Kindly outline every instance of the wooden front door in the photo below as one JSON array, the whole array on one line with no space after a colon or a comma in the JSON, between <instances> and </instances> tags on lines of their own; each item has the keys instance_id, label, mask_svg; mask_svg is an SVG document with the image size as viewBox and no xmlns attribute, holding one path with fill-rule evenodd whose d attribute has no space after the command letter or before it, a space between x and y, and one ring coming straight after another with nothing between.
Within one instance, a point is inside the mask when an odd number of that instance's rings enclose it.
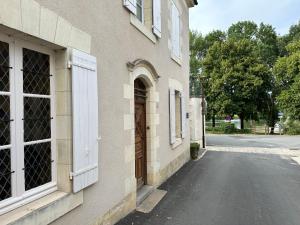
<instances>
[{"instance_id":1,"label":"wooden front door","mask_svg":"<svg viewBox=\"0 0 300 225\"><path fill-rule=\"evenodd\" d=\"M147 167L146 166L146 92L144 84L139 80L136 80L135 83L135 167L137 182L137 187L138 189L142 187L142 186L146 184Z\"/></svg>"}]
</instances>

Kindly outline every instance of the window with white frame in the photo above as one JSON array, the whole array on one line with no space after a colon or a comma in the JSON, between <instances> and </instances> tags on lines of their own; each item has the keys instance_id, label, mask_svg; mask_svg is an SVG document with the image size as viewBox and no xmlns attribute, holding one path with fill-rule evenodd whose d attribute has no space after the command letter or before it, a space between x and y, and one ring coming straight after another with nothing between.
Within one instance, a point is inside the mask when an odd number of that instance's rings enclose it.
<instances>
[{"instance_id":1,"label":"window with white frame","mask_svg":"<svg viewBox=\"0 0 300 225\"><path fill-rule=\"evenodd\" d=\"M181 50L180 31L180 14L179 10L174 2L171 0L171 20L172 24L171 35L172 51L172 55L177 58L181 58Z\"/></svg>"},{"instance_id":2,"label":"window with white frame","mask_svg":"<svg viewBox=\"0 0 300 225\"><path fill-rule=\"evenodd\" d=\"M153 32L158 38L161 38L161 0L123 0L123 4L125 8L126 8L138 19L138 23L137 28L141 30L140 26L144 27L142 29L142 31L145 27L147 31L149 30ZM136 22L132 22L133 25Z\"/></svg>"},{"instance_id":3,"label":"window with white frame","mask_svg":"<svg viewBox=\"0 0 300 225\"><path fill-rule=\"evenodd\" d=\"M54 78L52 74L53 64L53 57L52 52L29 44L25 42L10 39L0 36L0 141L0 213L5 207L32 197L37 194L41 194L55 187L56 174L55 169L54 128L54 93L53 88Z\"/></svg>"},{"instance_id":4,"label":"window with white frame","mask_svg":"<svg viewBox=\"0 0 300 225\"><path fill-rule=\"evenodd\" d=\"M144 0L137 0L136 6L137 4L136 11L137 11L136 15L137 17L140 21L140 22L144 23Z\"/></svg>"},{"instance_id":5,"label":"window with white frame","mask_svg":"<svg viewBox=\"0 0 300 225\"><path fill-rule=\"evenodd\" d=\"M170 116L169 114L170 122L170 142L172 145L176 143L177 140L185 138L186 134L186 112L184 95L182 91L177 90L174 88L170 88L169 93L169 110Z\"/></svg>"}]
</instances>

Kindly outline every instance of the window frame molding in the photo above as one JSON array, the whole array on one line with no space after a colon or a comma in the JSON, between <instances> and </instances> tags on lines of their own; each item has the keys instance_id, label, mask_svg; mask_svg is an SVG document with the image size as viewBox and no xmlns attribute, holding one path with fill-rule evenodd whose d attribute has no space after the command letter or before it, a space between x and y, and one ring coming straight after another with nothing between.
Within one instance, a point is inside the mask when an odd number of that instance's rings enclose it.
<instances>
[{"instance_id":1,"label":"window frame molding","mask_svg":"<svg viewBox=\"0 0 300 225\"><path fill-rule=\"evenodd\" d=\"M9 48L10 66L13 66L10 72L10 84L10 93L11 99L10 103L11 111L11 118L13 117L15 122L11 126L11 170L17 171L11 176L12 182L12 195L11 197L0 202L0 215L8 212L51 193L57 191L57 176L56 129L56 104L55 81L55 55L54 51L40 45L36 44L0 33L0 40L9 44ZM51 138L47 139L29 142L25 142L23 132L24 125L22 121L24 110L24 106L23 101L24 97L29 95L32 97L37 97L50 98L51 116L53 118L51 121ZM51 175L52 177L51 182L45 184L27 191L25 191L25 173L22 169L24 166L24 146L30 144L47 142L47 140L51 140L51 159L55 161L51 165ZM27 94L23 92L23 73L21 70L23 66L23 58L22 49L25 48L49 55L50 65L50 74L52 75L50 78L50 95L45 95Z\"/></svg>"},{"instance_id":2,"label":"window frame molding","mask_svg":"<svg viewBox=\"0 0 300 225\"><path fill-rule=\"evenodd\" d=\"M169 89L171 88L178 92L181 96L184 90L183 89L183 85L177 80L170 78L169 79ZM172 144L170 144L172 149L174 150L175 149L181 145L182 143L183 145L183 139L185 138L181 137L176 137L175 142ZM171 129L170 127L169 129ZM169 115L170 117L170 114ZM182 121L182 118L181 119Z\"/></svg>"}]
</instances>

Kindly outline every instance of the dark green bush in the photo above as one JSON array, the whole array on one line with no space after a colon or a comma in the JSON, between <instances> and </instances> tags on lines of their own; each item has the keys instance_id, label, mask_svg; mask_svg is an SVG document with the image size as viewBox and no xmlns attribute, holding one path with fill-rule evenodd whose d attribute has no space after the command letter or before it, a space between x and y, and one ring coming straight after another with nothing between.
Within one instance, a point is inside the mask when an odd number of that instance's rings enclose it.
<instances>
[{"instance_id":1,"label":"dark green bush","mask_svg":"<svg viewBox=\"0 0 300 225\"><path fill-rule=\"evenodd\" d=\"M191 143L190 147L192 151L193 150L199 150L200 146L200 144L198 143Z\"/></svg>"},{"instance_id":2,"label":"dark green bush","mask_svg":"<svg viewBox=\"0 0 300 225\"><path fill-rule=\"evenodd\" d=\"M212 128L214 127L208 127L207 126L206 131L209 132L217 134L248 134L252 132L251 129L247 129L241 130L236 128L234 124L226 122L223 123L221 123L218 127Z\"/></svg>"},{"instance_id":3,"label":"dark green bush","mask_svg":"<svg viewBox=\"0 0 300 225\"><path fill-rule=\"evenodd\" d=\"M195 143L191 143L190 148L190 152L192 160L193 159L197 159L199 155L200 145L201 144Z\"/></svg>"},{"instance_id":4,"label":"dark green bush","mask_svg":"<svg viewBox=\"0 0 300 225\"><path fill-rule=\"evenodd\" d=\"M299 135L300 133L300 122L298 121L289 121L286 125L284 129L284 133L290 135Z\"/></svg>"}]
</instances>

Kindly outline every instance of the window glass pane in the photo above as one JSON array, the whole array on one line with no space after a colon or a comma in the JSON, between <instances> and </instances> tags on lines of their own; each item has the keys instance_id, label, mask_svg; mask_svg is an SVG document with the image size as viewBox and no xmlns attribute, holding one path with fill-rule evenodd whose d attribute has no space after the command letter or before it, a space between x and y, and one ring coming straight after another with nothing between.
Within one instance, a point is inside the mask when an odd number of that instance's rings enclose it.
<instances>
[{"instance_id":1,"label":"window glass pane","mask_svg":"<svg viewBox=\"0 0 300 225\"><path fill-rule=\"evenodd\" d=\"M0 152L0 201L4 200L11 197L11 188L12 190L11 183L11 156L10 149L1 149ZM11 142L10 137L10 95L0 95L0 146L10 145ZM5 92L10 92L9 69L9 45L6 43L0 41L0 91Z\"/></svg>"},{"instance_id":2,"label":"window glass pane","mask_svg":"<svg viewBox=\"0 0 300 225\"><path fill-rule=\"evenodd\" d=\"M0 146L9 145L10 143L10 100L9 96L6 96L0 95Z\"/></svg>"},{"instance_id":3,"label":"window glass pane","mask_svg":"<svg viewBox=\"0 0 300 225\"><path fill-rule=\"evenodd\" d=\"M28 142L49 139L51 138L51 98L34 96L35 94L50 95L50 60L49 55L26 49L23 49L23 79L24 93L34 94L33 96L28 97L24 97L24 142ZM51 167L51 142L44 143L36 143L24 146L25 191L27 191L45 184L51 182L52 178Z\"/></svg>"},{"instance_id":4,"label":"window glass pane","mask_svg":"<svg viewBox=\"0 0 300 225\"><path fill-rule=\"evenodd\" d=\"M47 143L42 143L33 145L29 145L24 147L24 154L25 176L25 190L27 191L34 188L45 184L51 182L52 177L51 174L51 143L49 142L45 142Z\"/></svg>"},{"instance_id":5,"label":"window glass pane","mask_svg":"<svg viewBox=\"0 0 300 225\"><path fill-rule=\"evenodd\" d=\"M181 136L181 98L180 93L179 91L175 91L175 111L176 125L175 123L176 129L176 138L180 138Z\"/></svg>"},{"instance_id":6,"label":"window glass pane","mask_svg":"<svg viewBox=\"0 0 300 225\"><path fill-rule=\"evenodd\" d=\"M137 17L142 23L143 21L143 5L142 0L137 0Z\"/></svg>"},{"instance_id":7,"label":"window glass pane","mask_svg":"<svg viewBox=\"0 0 300 225\"><path fill-rule=\"evenodd\" d=\"M51 122L50 99L45 98L41 98L25 97L24 100L24 141L26 142L40 140L47 139L51 138Z\"/></svg>"},{"instance_id":8,"label":"window glass pane","mask_svg":"<svg viewBox=\"0 0 300 225\"><path fill-rule=\"evenodd\" d=\"M24 49L23 50L23 85L24 93L37 94L50 95L50 66L49 55L43 54L32 50Z\"/></svg>"},{"instance_id":9,"label":"window glass pane","mask_svg":"<svg viewBox=\"0 0 300 225\"><path fill-rule=\"evenodd\" d=\"M3 149L5 150L0 150L0 201L4 200L10 197L11 197L11 162L10 149Z\"/></svg>"},{"instance_id":10,"label":"window glass pane","mask_svg":"<svg viewBox=\"0 0 300 225\"><path fill-rule=\"evenodd\" d=\"M10 83L9 82L9 45L6 43L0 41L0 91L2 91L9 92L10 88L9 87Z\"/></svg>"}]
</instances>

